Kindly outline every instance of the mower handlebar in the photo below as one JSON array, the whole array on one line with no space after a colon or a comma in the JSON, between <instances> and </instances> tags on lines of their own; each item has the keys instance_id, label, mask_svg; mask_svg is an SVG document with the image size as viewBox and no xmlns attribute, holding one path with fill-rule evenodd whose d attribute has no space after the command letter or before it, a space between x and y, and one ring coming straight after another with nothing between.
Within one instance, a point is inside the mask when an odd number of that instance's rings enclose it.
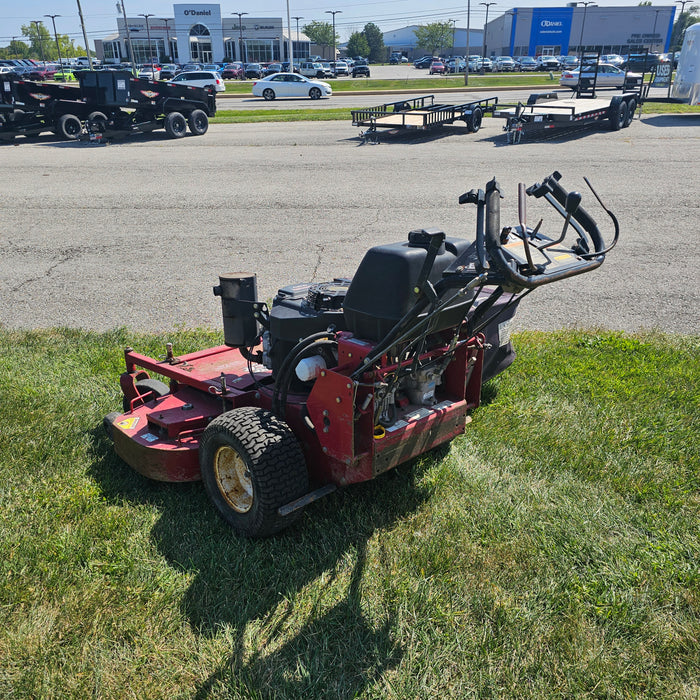
<instances>
[{"instance_id":1,"label":"mower handlebar","mask_svg":"<svg viewBox=\"0 0 700 700\"><path fill-rule=\"evenodd\" d=\"M601 265L607 252L616 244L619 234L619 226L614 214L605 207L588 180L586 182L601 205L612 220L615 228L614 240L607 249L604 239L594 219L580 206L581 196L578 192L569 192L559 184L561 175L556 171L541 182L521 190L519 209L520 227L515 242L511 236L512 228L501 229L500 218L500 187L494 178L487 184L485 192L485 245L491 265L491 275L493 282L506 283L520 288L531 289L593 270ZM560 237L554 240L539 235L539 226L530 233L525 224L525 202L523 190L529 196L544 197L565 219L564 227ZM574 245L560 245L564 239L569 225L580 235ZM559 247L551 255L545 251L555 245Z\"/></svg>"}]
</instances>

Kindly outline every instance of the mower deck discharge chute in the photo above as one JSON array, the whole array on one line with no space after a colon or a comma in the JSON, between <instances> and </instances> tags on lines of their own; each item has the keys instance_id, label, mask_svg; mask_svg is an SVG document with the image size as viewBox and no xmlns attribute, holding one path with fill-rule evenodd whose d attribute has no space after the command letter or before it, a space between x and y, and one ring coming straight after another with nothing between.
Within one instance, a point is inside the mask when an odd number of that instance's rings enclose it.
<instances>
[{"instance_id":1,"label":"mower deck discharge chute","mask_svg":"<svg viewBox=\"0 0 700 700\"><path fill-rule=\"evenodd\" d=\"M529 188L519 187L519 225L500 227L500 189L495 180L460 197L460 203L477 205L475 241L448 237L438 229L411 230L407 241L373 247L365 255L352 279L338 278L325 283L294 284L278 290L271 307L258 300L254 273L223 274L213 293L221 298L225 344L178 357L169 343L165 359L156 360L125 349L126 371L120 378L124 412L111 414L104 421L119 456L141 474L161 481L203 481L207 492L223 517L241 534L255 537L269 535L291 525L306 505L342 486L367 480L454 438L465 430L469 411L479 406L482 383L505 369L515 358L509 335L510 322L521 299L534 288L596 269L616 242L619 230L615 216L597 199L614 224L614 239L607 247L595 221L580 205L581 195L564 189L556 172ZM564 218L562 233L550 237L526 225L526 197L542 198ZM169 385L149 377L152 371L169 380Z\"/></svg>"}]
</instances>

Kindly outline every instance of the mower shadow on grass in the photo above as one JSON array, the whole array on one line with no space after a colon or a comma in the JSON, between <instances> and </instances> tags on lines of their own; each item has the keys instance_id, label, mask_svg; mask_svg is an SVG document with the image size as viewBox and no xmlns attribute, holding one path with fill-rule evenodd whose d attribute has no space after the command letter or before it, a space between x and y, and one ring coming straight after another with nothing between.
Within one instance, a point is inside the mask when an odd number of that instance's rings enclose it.
<instances>
[{"instance_id":1,"label":"mower shadow on grass","mask_svg":"<svg viewBox=\"0 0 700 700\"><path fill-rule=\"evenodd\" d=\"M368 542L377 531L391 529L396 522L410 516L430 497L431 487L420 481L426 464L443 458L451 448L446 444L371 481L342 489L309 507L295 526L272 538L251 540L236 536L216 513L201 484L156 483L135 473L114 454L107 438L97 429L92 435L95 458L91 474L102 490L107 503L150 505L161 513L151 532L152 541L171 566L194 577L179 605L195 634L215 637L227 629L233 640L229 658L199 686L195 698L216 698L223 687L236 688L242 696L297 698L306 697L354 698L400 661L403 653L393 634L395 620L389 613L379 627L364 616L362 591ZM308 588L319 591L309 607Z\"/></svg>"}]
</instances>

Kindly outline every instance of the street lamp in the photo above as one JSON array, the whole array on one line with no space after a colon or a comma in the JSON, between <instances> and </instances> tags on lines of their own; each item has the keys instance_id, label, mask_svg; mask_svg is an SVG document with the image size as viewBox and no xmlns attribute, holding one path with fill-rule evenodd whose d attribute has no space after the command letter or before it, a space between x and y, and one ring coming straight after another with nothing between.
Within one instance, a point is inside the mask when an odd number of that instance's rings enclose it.
<instances>
[{"instance_id":1,"label":"street lamp","mask_svg":"<svg viewBox=\"0 0 700 700\"><path fill-rule=\"evenodd\" d=\"M37 33L37 37L39 42L40 50L42 61L42 63L46 63L44 55L43 42L43 38L40 31L39 27L40 21L32 21L30 22L36 26Z\"/></svg>"},{"instance_id":2,"label":"street lamp","mask_svg":"<svg viewBox=\"0 0 700 700\"><path fill-rule=\"evenodd\" d=\"M299 20L303 19L303 17L301 16L295 16L290 19L292 19L296 20L296 39L297 45L299 42ZM294 69L292 60L290 57L290 72L294 72Z\"/></svg>"},{"instance_id":3,"label":"street lamp","mask_svg":"<svg viewBox=\"0 0 700 700\"><path fill-rule=\"evenodd\" d=\"M332 14L333 20L333 57L332 59L334 63L334 74L336 71L335 63L336 61L336 43L335 20L335 15L343 12L339 10L335 10L333 11L326 11L326 13Z\"/></svg>"},{"instance_id":4,"label":"street lamp","mask_svg":"<svg viewBox=\"0 0 700 700\"><path fill-rule=\"evenodd\" d=\"M658 17L660 10L656 8L655 12L655 16L652 34L652 38L653 44L651 45L652 51L654 50L656 42L656 28Z\"/></svg>"},{"instance_id":5,"label":"street lamp","mask_svg":"<svg viewBox=\"0 0 700 700\"><path fill-rule=\"evenodd\" d=\"M88 65L89 70L93 70L92 58L91 58L89 46L88 39L86 31L85 26L80 0L76 0L78 9L79 15L83 36L85 43L86 54Z\"/></svg>"},{"instance_id":6,"label":"street lamp","mask_svg":"<svg viewBox=\"0 0 700 700\"><path fill-rule=\"evenodd\" d=\"M152 66L154 63L152 53L152 49L150 36L149 17L155 16L151 13L147 13L145 14L139 14L139 16L144 17L146 21L147 30L148 52L149 56L148 61Z\"/></svg>"},{"instance_id":7,"label":"street lamp","mask_svg":"<svg viewBox=\"0 0 700 700\"><path fill-rule=\"evenodd\" d=\"M165 18L162 20L165 22L166 30L166 35L167 49L166 53L169 61L172 61L171 48L170 44L169 29L169 19Z\"/></svg>"},{"instance_id":8,"label":"street lamp","mask_svg":"<svg viewBox=\"0 0 700 700\"><path fill-rule=\"evenodd\" d=\"M119 0L116 4L117 10L122 12L125 26L128 49L128 56L131 67L131 72L135 74L135 65L136 65L134 49L129 27L125 6L123 0Z\"/></svg>"},{"instance_id":9,"label":"street lamp","mask_svg":"<svg viewBox=\"0 0 700 700\"><path fill-rule=\"evenodd\" d=\"M243 51L242 30L242 16L247 15L247 12L233 12L230 14L239 16L239 60L243 61Z\"/></svg>"},{"instance_id":10,"label":"street lamp","mask_svg":"<svg viewBox=\"0 0 700 700\"><path fill-rule=\"evenodd\" d=\"M467 0L467 12L466 35L466 54L465 77L465 86L468 86L469 68L470 41L470 0Z\"/></svg>"},{"instance_id":11,"label":"street lamp","mask_svg":"<svg viewBox=\"0 0 700 700\"><path fill-rule=\"evenodd\" d=\"M680 17L685 11L685 5L693 1L694 0L676 0L676 4L680 4L681 6L681 12L679 16Z\"/></svg>"},{"instance_id":12,"label":"street lamp","mask_svg":"<svg viewBox=\"0 0 700 700\"><path fill-rule=\"evenodd\" d=\"M484 74L484 64L486 57L487 46L486 45L486 35L488 20L489 7L498 3L494 2L482 2L478 4L486 6L486 16L484 26L483 45L482 54L481 73Z\"/></svg>"},{"instance_id":13,"label":"street lamp","mask_svg":"<svg viewBox=\"0 0 700 700\"><path fill-rule=\"evenodd\" d=\"M454 59L455 51L455 36L456 20L454 19L450 19L447 21L453 23L452 32L452 55ZM458 72L458 68L456 66L455 69L455 73Z\"/></svg>"},{"instance_id":14,"label":"street lamp","mask_svg":"<svg viewBox=\"0 0 700 700\"><path fill-rule=\"evenodd\" d=\"M60 47L57 34L55 22L55 17L61 17L61 15L56 14L54 15L46 14L45 17L50 17L52 20L57 50L60 68L63 69L63 65L60 51Z\"/></svg>"},{"instance_id":15,"label":"street lamp","mask_svg":"<svg viewBox=\"0 0 700 700\"><path fill-rule=\"evenodd\" d=\"M583 55L583 36L586 17L587 7L590 5L596 5L592 0L586 0L577 2L578 5L584 5L584 10L581 27L579 46L579 53L582 59ZM580 62L582 65L582 61Z\"/></svg>"}]
</instances>

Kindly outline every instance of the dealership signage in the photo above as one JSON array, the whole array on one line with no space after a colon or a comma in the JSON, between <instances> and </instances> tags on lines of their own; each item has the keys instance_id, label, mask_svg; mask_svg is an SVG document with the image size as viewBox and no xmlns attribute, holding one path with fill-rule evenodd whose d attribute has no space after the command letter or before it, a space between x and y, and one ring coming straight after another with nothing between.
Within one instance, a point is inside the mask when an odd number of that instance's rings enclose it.
<instances>
[{"instance_id":1,"label":"dealership signage","mask_svg":"<svg viewBox=\"0 0 700 700\"><path fill-rule=\"evenodd\" d=\"M529 50L528 55L534 56L538 46L561 47L561 51L565 53L568 49L570 37L573 13L573 7L563 8L533 8Z\"/></svg>"}]
</instances>

